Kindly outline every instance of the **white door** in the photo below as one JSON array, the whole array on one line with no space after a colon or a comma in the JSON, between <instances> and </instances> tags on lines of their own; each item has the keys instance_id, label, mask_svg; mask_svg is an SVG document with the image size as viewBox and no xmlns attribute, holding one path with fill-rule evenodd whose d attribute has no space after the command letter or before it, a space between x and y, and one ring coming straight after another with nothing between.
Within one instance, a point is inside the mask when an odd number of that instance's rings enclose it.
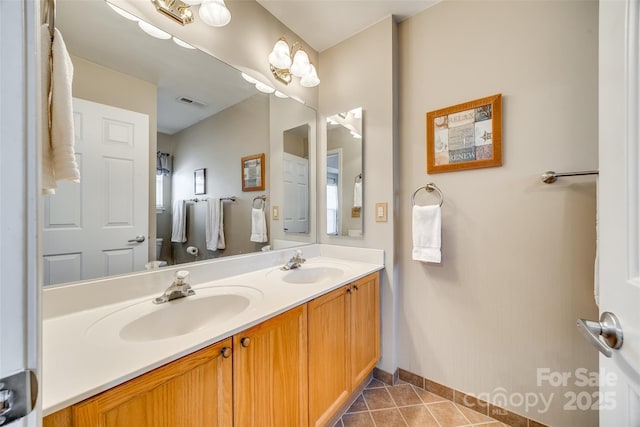
<instances>
[{"instance_id":1,"label":"white door","mask_svg":"<svg viewBox=\"0 0 640 427\"><path fill-rule=\"evenodd\" d=\"M37 191L38 185L37 164L38 95L36 83L38 66L34 53L39 45L36 35L36 1L0 1L0 349L0 398L0 420L21 416L20 406L25 407L25 394L35 398L35 388L31 394L26 388L5 379L30 378L21 374L28 370L37 375L38 369L40 317L38 300L40 293L37 276ZM13 422L11 427L34 427L38 425L38 411L32 411L29 415ZM4 412L3 397L10 389L14 398L11 410Z\"/></svg>"},{"instance_id":2,"label":"white door","mask_svg":"<svg viewBox=\"0 0 640 427\"><path fill-rule=\"evenodd\" d=\"M283 220L284 230L288 232L305 233L309 232L309 163L307 159L293 155L288 153L284 153L283 170L284 187L283 214Z\"/></svg>"},{"instance_id":3,"label":"white door","mask_svg":"<svg viewBox=\"0 0 640 427\"><path fill-rule=\"evenodd\" d=\"M638 130L640 121L639 92L640 13L637 0L602 0L600 4L599 27L599 165L600 170L598 206L599 218L599 308L601 313L611 312L618 318L623 336L622 347L612 350L606 345L600 350L604 353L610 352L610 357L600 355L600 426L605 427L640 427L640 142Z\"/></svg>"},{"instance_id":4,"label":"white door","mask_svg":"<svg viewBox=\"0 0 640 427\"><path fill-rule=\"evenodd\" d=\"M89 279L143 270L148 259L149 153L149 128L147 115L80 99L73 98L77 158L81 176L81 183L59 182L55 195L45 196L44 210L43 255L43 279L45 285Z\"/></svg>"}]
</instances>

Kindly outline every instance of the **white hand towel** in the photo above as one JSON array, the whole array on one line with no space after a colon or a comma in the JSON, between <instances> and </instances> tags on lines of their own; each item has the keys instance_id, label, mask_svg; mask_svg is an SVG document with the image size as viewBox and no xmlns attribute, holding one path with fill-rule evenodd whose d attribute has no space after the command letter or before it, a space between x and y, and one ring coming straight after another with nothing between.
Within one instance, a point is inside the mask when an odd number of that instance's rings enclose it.
<instances>
[{"instance_id":1,"label":"white hand towel","mask_svg":"<svg viewBox=\"0 0 640 427\"><path fill-rule=\"evenodd\" d=\"M48 24L41 25L41 55L42 59L41 64L41 100L42 112L41 116L42 133L42 190L43 194L54 194L56 186L51 157L50 128L50 121L51 117L50 102L51 66L51 38Z\"/></svg>"},{"instance_id":2,"label":"white hand towel","mask_svg":"<svg viewBox=\"0 0 640 427\"><path fill-rule=\"evenodd\" d=\"M441 263L441 210L439 205L429 205L427 206L414 206L412 222L413 244L412 258L417 261Z\"/></svg>"},{"instance_id":3,"label":"white hand towel","mask_svg":"<svg viewBox=\"0 0 640 427\"><path fill-rule=\"evenodd\" d=\"M267 227L266 222L265 213L263 209L259 209L253 208L251 214L251 234L250 241L255 242L268 242L267 231Z\"/></svg>"},{"instance_id":4,"label":"white hand towel","mask_svg":"<svg viewBox=\"0 0 640 427\"><path fill-rule=\"evenodd\" d=\"M172 233L171 240L172 242L183 243L187 241L186 232L186 200L176 200L173 205L172 218Z\"/></svg>"},{"instance_id":5,"label":"white hand towel","mask_svg":"<svg viewBox=\"0 0 640 427\"><path fill-rule=\"evenodd\" d=\"M362 183L357 181L354 185L354 198L353 207L358 208L358 207L362 207Z\"/></svg>"},{"instance_id":6,"label":"white hand towel","mask_svg":"<svg viewBox=\"0 0 640 427\"><path fill-rule=\"evenodd\" d=\"M223 212L222 200L215 198L207 199L207 212L205 228L206 238L206 246L208 250L215 251L219 249L224 249L226 245L224 233Z\"/></svg>"},{"instance_id":7,"label":"white hand towel","mask_svg":"<svg viewBox=\"0 0 640 427\"><path fill-rule=\"evenodd\" d=\"M54 36L51 45L51 73L49 89L49 119L50 138L47 142L48 147L44 146L43 163L44 168L43 177L43 191L47 194L52 194L56 186L55 181L64 180L75 182L80 182L80 175L76 160L74 146L75 142L72 97L73 66L61 34L58 29L54 29ZM43 37L50 38L48 28L45 27Z\"/></svg>"}]
</instances>

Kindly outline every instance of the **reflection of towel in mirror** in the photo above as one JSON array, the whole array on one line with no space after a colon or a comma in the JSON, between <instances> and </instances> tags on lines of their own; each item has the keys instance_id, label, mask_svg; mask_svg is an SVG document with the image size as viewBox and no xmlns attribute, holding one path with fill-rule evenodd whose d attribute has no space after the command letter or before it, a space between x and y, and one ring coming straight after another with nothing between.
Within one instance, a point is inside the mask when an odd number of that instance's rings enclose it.
<instances>
[{"instance_id":1,"label":"reflection of towel in mirror","mask_svg":"<svg viewBox=\"0 0 640 427\"><path fill-rule=\"evenodd\" d=\"M427 206L413 206L412 224L413 244L412 259L417 261L441 263L441 208L437 205L429 205Z\"/></svg>"},{"instance_id":2,"label":"reflection of towel in mirror","mask_svg":"<svg viewBox=\"0 0 640 427\"><path fill-rule=\"evenodd\" d=\"M42 143L43 189L43 194L53 194L56 187L56 181L67 180L74 182L80 182L80 176L74 150L75 139L74 133L72 94L73 66L61 34L58 30L54 28L54 37L51 43L48 25L42 26L43 50L45 54L51 52L51 63L43 57L43 92L51 96L44 105L48 107L45 116L49 118L48 126L44 128L50 131L43 133Z\"/></svg>"},{"instance_id":3,"label":"reflection of towel in mirror","mask_svg":"<svg viewBox=\"0 0 640 427\"><path fill-rule=\"evenodd\" d=\"M251 234L250 241L255 242L268 242L266 219L264 209L257 209L253 208L251 214Z\"/></svg>"},{"instance_id":4,"label":"reflection of towel in mirror","mask_svg":"<svg viewBox=\"0 0 640 427\"><path fill-rule=\"evenodd\" d=\"M206 239L206 246L208 250L215 251L219 249L225 249L226 245L224 233L223 208L222 201L217 198L207 198L207 211L205 227Z\"/></svg>"},{"instance_id":5,"label":"reflection of towel in mirror","mask_svg":"<svg viewBox=\"0 0 640 427\"><path fill-rule=\"evenodd\" d=\"M362 207L362 183L357 181L354 185L354 190L353 197L354 195L353 207Z\"/></svg>"},{"instance_id":6,"label":"reflection of towel in mirror","mask_svg":"<svg viewBox=\"0 0 640 427\"><path fill-rule=\"evenodd\" d=\"M171 240L172 242L183 243L187 241L186 232L186 200L176 200L173 205L172 218L172 235Z\"/></svg>"}]
</instances>

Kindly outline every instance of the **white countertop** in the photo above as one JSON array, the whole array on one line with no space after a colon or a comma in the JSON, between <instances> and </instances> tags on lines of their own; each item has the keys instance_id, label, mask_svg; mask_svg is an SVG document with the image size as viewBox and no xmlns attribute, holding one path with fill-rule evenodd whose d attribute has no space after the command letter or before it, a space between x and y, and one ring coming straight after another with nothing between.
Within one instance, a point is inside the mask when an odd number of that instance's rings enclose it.
<instances>
[{"instance_id":1,"label":"white countertop","mask_svg":"<svg viewBox=\"0 0 640 427\"><path fill-rule=\"evenodd\" d=\"M241 313L222 323L214 323L190 333L174 337L142 342L126 341L120 338L117 332L101 334L99 339L93 334L87 332L97 321L114 312L136 304L145 307L156 294L71 312L46 318L43 323L43 412L45 416L104 391L167 363L226 338L350 282L383 268L383 263L371 263L324 256L316 256L307 260L302 269L318 266L338 266L343 273L323 281L311 284L291 284L281 280L283 272L276 266L192 285L196 292L212 287L250 287L258 290L255 294L258 300ZM171 283L162 283L164 288ZM333 255L340 256L339 252Z\"/></svg>"}]
</instances>

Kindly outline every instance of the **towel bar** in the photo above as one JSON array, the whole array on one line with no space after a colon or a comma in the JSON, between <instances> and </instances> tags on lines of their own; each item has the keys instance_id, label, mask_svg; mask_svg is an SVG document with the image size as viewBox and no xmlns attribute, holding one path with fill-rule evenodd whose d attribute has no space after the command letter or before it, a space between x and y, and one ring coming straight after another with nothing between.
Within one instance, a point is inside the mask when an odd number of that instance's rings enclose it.
<instances>
[{"instance_id":1,"label":"towel bar","mask_svg":"<svg viewBox=\"0 0 640 427\"><path fill-rule=\"evenodd\" d=\"M556 182L558 177L576 176L589 175L598 175L600 171L594 170L589 171L582 171L562 173L558 173L554 171L547 171L541 175L541 179L543 183L550 184Z\"/></svg>"},{"instance_id":2,"label":"towel bar","mask_svg":"<svg viewBox=\"0 0 640 427\"><path fill-rule=\"evenodd\" d=\"M420 187L414 191L413 195L411 197L411 202L412 206L415 206L415 197L418 192L423 189L427 191L428 192L432 192L435 190L438 194L440 198L439 206L442 207L444 201L444 197L442 191L433 183L429 183L424 186Z\"/></svg>"}]
</instances>

